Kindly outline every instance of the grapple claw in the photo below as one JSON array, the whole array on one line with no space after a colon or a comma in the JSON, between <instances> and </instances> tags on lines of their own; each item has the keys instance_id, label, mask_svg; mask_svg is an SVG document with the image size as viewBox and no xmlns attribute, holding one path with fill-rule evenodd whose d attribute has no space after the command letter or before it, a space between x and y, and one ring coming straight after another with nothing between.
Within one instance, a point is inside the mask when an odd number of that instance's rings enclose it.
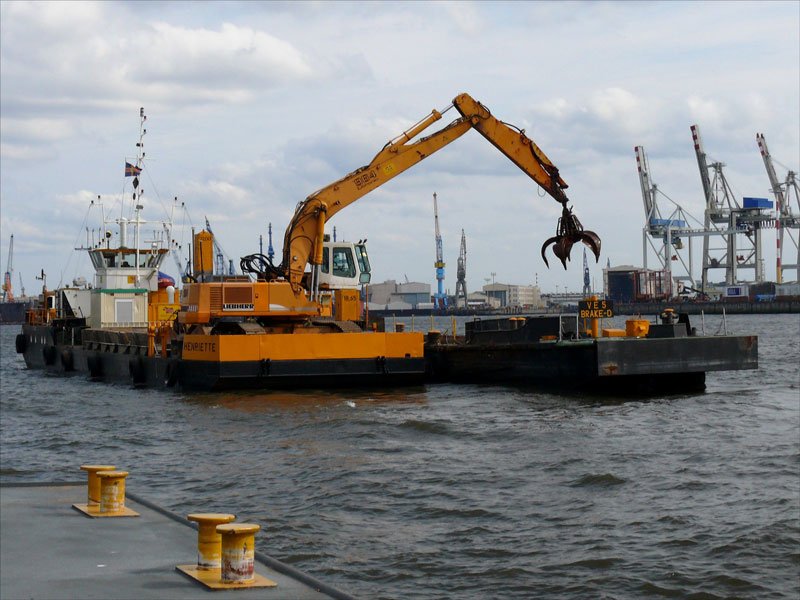
<instances>
[{"instance_id":1,"label":"grapple claw","mask_svg":"<svg viewBox=\"0 0 800 600\"><path fill-rule=\"evenodd\" d=\"M565 269L568 267L566 263L570 258L571 250L574 244L580 241L587 245L592 251L598 262L600 254L601 241L598 235L592 231L584 230L580 222L564 203L561 217L558 222L556 235L548 239L542 246L541 253L545 264L549 267L545 252L549 245L553 244L553 252L561 261Z\"/></svg>"},{"instance_id":2,"label":"grapple claw","mask_svg":"<svg viewBox=\"0 0 800 600\"><path fill-rule=\"evenodd\" d=\"M555 236L550 238L544 242L541 248L541 255L546 266L549 268L549 264L545 252L549 245L557 242L559 237Z\"/></svg>"},{"instance_id":3,"label":"grapple claw","mask_svg":"<svg viewBox=\"0 0 800 600\"><path fill-rule=\"evenodd\" d=\"M592 231L584 230L581 234L581 241L590 248L590 249L595 256L597 262L599 262L600 253L601 245L601 241L598 235Z\"/></svg>"}]
</instances>

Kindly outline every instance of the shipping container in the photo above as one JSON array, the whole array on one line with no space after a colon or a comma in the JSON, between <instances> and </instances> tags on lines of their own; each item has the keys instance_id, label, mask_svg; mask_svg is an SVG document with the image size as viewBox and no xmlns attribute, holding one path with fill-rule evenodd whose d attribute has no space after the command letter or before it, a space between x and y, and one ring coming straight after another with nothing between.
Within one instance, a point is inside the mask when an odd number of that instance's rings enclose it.
<instances>
[{"instance_id":1,"label":"shipping container","mask_svg":"<svg viewBox=\"0 0 800 600\"><path fill-rule=\"evenodd\" d=\"M608 281L607 297L616 302L624 302L622 303L633 302L636 298L636 279L634 271L608 271L607 275Z\"/></svg>"},{"instance_id":2,"label":"shipping container","mask_svg":"<svg viewBox=\"0 0 800 600\"><path fill-rule=\"evenodd\" d=\"M743 208L748 209L773 209L773 202L765 198L743 197Z\"/></svg>"}]
</instances>

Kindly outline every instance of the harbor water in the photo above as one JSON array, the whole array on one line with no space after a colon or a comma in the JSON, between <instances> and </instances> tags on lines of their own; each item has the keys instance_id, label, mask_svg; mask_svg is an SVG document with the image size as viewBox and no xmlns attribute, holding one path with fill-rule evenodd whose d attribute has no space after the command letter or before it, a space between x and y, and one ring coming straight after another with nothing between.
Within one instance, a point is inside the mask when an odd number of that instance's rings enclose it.
<instances>
[{"instance_id":1,"label":"harbor water","mask_svg":"<svg viewBox=\"0 0 800 600\"><path fill-rule=\"evenodd\" d=\"M493 598L799 598L800 594L800 317L796 315L737 315L726 319L728 332L759 335L760 370L709 374L705 393L633 398L561 395L512 386L434 385L405 389L191 394L137 389L90 382L81 376L59 378L28 370L13 348L18 326L0 326L0 482L83 480L80 463L111 463L130 472L126 488L175 512L233 512L240 520L261 524L256 547L360 598L480 599ZM706 334L722 329L722 316L705 317ZM192 561L193 547L175 561Z\"/></svg>"}]
</instances>

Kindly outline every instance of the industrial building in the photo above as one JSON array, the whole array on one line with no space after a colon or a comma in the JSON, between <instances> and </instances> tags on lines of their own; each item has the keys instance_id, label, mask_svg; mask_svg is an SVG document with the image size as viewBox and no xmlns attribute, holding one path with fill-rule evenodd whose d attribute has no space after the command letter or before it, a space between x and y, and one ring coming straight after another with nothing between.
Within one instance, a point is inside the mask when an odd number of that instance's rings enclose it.
<instances>
[{"instance_id":1,"label":"industrial building","mask_svg":"<svg viewBox=\"0 0 800 600\"><path fill-rule=\"evenodd\" d=\"M369 285L367 289L367 299L370 310L405 310L433 308L431 300L431 287L429 283L413 282L398 283L394 280L387 280L382 283Z\"/></svg>"},{"instance_id":2,"label":"industrial building","mask_svg":"<svg viewBox=\"0 0 800 600\"><path fill-rule=\"evenodd\" d=\"M622 265L603 269L603 277L605 297L616 302L633 302L666 299L672 297L671 291L674 287L672 282L668 281L669 273L663 270L654 270L628 265Z\"/></svg>"},{"instance_id":3,"label":"industrial building","mask_svg":"<svg viewBox=\"0 0 800 600\"><path fill-rule=\"evenodd\" d=\"M541 293L538 286L527 285L515 285L499 283L491 283L483 286L483 293L489 298L495 301L499 308L511 307L515 307L530 309L539 309L545 306L541 298Z\"/></svg>"}]
</instances>

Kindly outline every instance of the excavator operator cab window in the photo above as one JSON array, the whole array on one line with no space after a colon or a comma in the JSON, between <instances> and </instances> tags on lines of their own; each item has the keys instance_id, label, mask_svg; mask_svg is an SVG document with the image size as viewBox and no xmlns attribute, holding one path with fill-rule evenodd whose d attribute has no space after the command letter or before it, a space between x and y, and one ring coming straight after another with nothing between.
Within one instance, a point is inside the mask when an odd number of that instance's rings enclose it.
<instances>
[{"instance_id":1,"label":"excavator operator cab window","mask_svg":"<svg viewBox=\"0 0 800 600\"><path fill-rule=\"evenodd\" d=\"M339 277L354 278L356 274L355 261L354 261L351 248L346 247L332 248L332 275Z\"/></svg>"},{"instance_id":2,"label":"excavator operator cab window","mask_svg":"<svg viewBox=\"0 0 800 600\"><path fill-rule=\"evenodd\" d=\"M366 246L363 244L357 244L355 247L360 273L359 283L364 284L369 284L371 277L371 272L369 260L367 255Z\"/></svg>"}]
</instances>

